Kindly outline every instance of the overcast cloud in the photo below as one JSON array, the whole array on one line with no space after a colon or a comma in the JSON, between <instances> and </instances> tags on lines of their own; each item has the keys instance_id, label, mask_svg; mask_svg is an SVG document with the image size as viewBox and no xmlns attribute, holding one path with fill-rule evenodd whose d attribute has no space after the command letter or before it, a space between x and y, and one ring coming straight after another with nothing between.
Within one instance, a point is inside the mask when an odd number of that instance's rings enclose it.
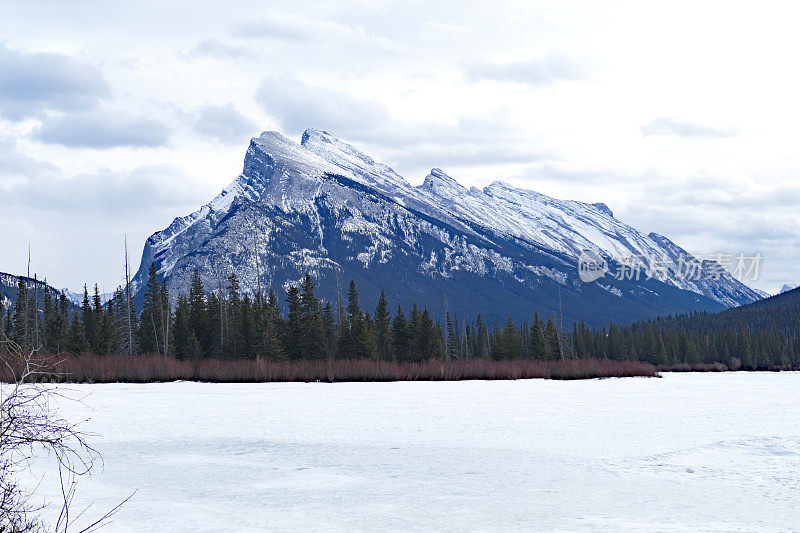
<instances>
[{"instance_id":1,"label":"overcast cloud","mask_svg":"<svg viewBox=\"0 0 800 533\"><path fill-rule=\"evenodd\" d=\"M289 76L270 76L263 80L256 94L256 98L266 113L277 120L284 131L296 134L312 126L318 129L330 131L343 138L356 138L362 140L383 139L382 133L392 129L393 119L384 105L372 99L354 97L345 91L304 84Z\"/></svg>"},{"instance_id":2,"label":"overcast cloud","mask_svg":"<svg viewBox=\"0 0 800 533\"><path fill-rule=\"evenodd\" d=\"M237 143L242 145L250 138L259 134L258 126L255 122L236 111L232 103L221 106L206 105L200 110L198 118L195 124L195 128L198 134L211 138L223 143Z\"/></svg>"},{"instance_id":3,"label":"overcast cloud","mask_svg":"<svg viewBox=\"0 0 800 533\"><path fill-rule=\"evenodd\" d=\"M724 2L620 2L596 4L554 0L533 3L462 1L428 3L296 0L261 3L180 0L160 5L41 2L8 1L0 6L0 270L18 272L25 268L28 242L34 250L34 267L57 285L76 287L94 280L109 288L119 282L118 251L127 233L135 258L147 236L206 202L239 173L249 137L274 128L296 139L306 127L325 129L388 164L416 184L435 166L467 185L484 186L498 179L554 196L607 204L618 218L646 232L655 231L696 252L763 253L765 271L755 287L775 291L785 282L800 282L795 263L800 234L798 215L800 156L796 148L800 74L792 67L800 41L795 25L799 12L793 4L772 2L757 10Z\"/></svg>"},{"instance_id":4,"label":"overcast cloud","mask_svg":"<svg viewBox=\"0 0 800 533\"><path fill-rule=\"evenodd\" d=\"M178 168L166 166L144 166L125 172L102 168L95 172L78 174L69 178L43 177L26 181L10 188L8 195L12 203L17 207L61 213L92 212L104 218L121 216L144 214L151 210L164 207L183 208L203 203L207 200L198 189L197 184L191 177L183 174Z\"/></svg>"},{"instance_id":5,"label":"overcast cloud","mask_svg":"<svg viewBox=\"0 0 800 533\"><path fill-rule=\"evenodd\" d=\"M124 146L131 147L157 147L165 144L170 136L169 128L160 121L144 117L131 117L108 112L92 112L90 113L70 114L58 117L48 117L42 120L41 126L35 130L34 138L44 143L52 143L74 148L92 148L101 149Z\"/></svg>"},{"instance_id":6,"label":"overcast cloud","mask_svg":"<svg viewBox=\"0 0 800 533\"><path fill-rule=\"evenodd\" d=\"M729 128L717 127L671 118L658 118L652 120L642 127L642 133L644 136L667 135L671 135L679 137L717 138L722 137L727 137L735 135L735 131Z\"/></svg>"},{"instance_id":7,"label":"overcast cloud","mask_svg":"<svg viewBox=\"0 0 800 533\"><path fill-rule=\"evenodd\" d=\"M474 80L492 80L502 82L513 82L535 86L551 84L561 80L577 80L586 76L585 70L572 59L565 56L551 55L543 58L511 63L486 63L472 65L466 69L468 77Z\"/></svg>"},{"instance_id":8,"label":"overcast cloud","mask_svg":"<svg viewBox=\"0 0 800 533\"><path fill-rule=\"evenodd\" d=\"M253 51L249 48L245 46L239 46L226 44L215 38L208 38L201 41L190 50L189 57L201 57L205 56L223 60L237 60L252 57Z\"/></svg>"},{"instance_id":9,"label":"overcast cloud","mask_svg":"<svg viewBox=\"0 0 800 533\"><path fill-rule=\"evenodd\" d=\"M108 97L109 87L100 70L61 53L31 53L23 50L9 48L7 44L0 43L0 112L4 117L15 120L36 116L45 110L71 111L88 109L95 106L100 98Z\"/></svg>"}]
</instances>

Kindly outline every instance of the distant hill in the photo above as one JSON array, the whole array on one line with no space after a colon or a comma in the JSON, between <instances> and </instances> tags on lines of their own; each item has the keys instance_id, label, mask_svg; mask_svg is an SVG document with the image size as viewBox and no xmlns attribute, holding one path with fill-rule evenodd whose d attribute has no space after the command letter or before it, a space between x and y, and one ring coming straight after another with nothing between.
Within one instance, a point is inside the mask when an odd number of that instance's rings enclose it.
<instances>
[{"instance_id":1,"label":"distant hill","mask_svg":"<svg viewBox=\"0 0 800 533\"><path fill-rule=\"evenodd\" d=\"M779 292L779 294L781 294L792 290L797 287L796 285L786 284L784 284Z\"/></svg>"},{"instance_id":2,"label":"distant hill","mask_svg":"<svg viewBox=\"0 0 800 533\"><path fill-rule=\"evenodd\" d=\"M2 302L3 312L14 306L17 300L18 287L20 276L8 273L0 272L0 302ZM51 286L41 280L36 280L25 276L21 276L25 281L29 294L35 294L38 298L38 305L41 309L43 305L45 292L49 292L54 298L58 298L62 291ZM70 309L71 312L80 308L75 302L68 298Z\"/></svg>"},{"instance_id":3,"label":"distant hill","mask_svg":"<svg viewBox=\"0 0 800 533\"><path fill-rule=\"evenodd\" d=\"M669 317L654 320L654 324L684 327L689 331L696 331L705 329L734 328L741 322L750 333L754 334L770 328L775 328L781 336L792 336L797 335L800 324L800 288L796 288L750 304L716 313L695 313L688 315Z\"/></svg>"},{"instance_id":4,"label":"distant hill","mask_svg":"<svg viewBox=\"0 0 800 533\"><path fill-rule=\"evenodd\" d=\"M715 313L700 312L639 321L628 326L613 326L580 339L580 354L587 356L640 360L669 367L676 364L678 369L724 368L756 370L800 369L800 287L744 306Z\"/></svg>"}]
</instances>

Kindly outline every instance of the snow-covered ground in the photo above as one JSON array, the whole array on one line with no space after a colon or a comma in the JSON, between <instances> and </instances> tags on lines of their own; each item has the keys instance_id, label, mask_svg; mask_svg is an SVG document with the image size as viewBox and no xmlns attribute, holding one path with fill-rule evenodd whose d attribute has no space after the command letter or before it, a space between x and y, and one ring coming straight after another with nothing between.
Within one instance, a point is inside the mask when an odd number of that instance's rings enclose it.
<instances>
[{"instance_id":1,"label":"snow-covered ground","mask_svg":"<svg viewBox=\"0 0 800 533\"><path fill-rule=\"evenodd\" d=\"M105 531L420 530L498 530L783 531L800 529L800 373L728 373L724 374L668 374L662 379L617 379L570 382L543 381L354 383L332 384L221 384L83 385L70 387L78 395L89 394L84 405L68 405L63 412L73 418L91 418L84 429L98 434L92 440L105 459L103 471L81 483L76 508L94 502L88 514L94 516L137 491ZM55 499L57 486L47 477L39 490Z\"/></svg>"}]
</instances>

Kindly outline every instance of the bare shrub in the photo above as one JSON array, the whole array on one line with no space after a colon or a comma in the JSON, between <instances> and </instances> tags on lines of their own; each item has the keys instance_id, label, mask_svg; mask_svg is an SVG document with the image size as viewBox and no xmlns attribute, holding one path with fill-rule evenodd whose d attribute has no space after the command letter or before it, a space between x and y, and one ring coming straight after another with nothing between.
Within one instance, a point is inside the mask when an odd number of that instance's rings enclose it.
<instances>
[{"instance_id":1,"label":"bare shrub","mask_svg":"<svg viewBox=\"0 0 800 533\"><path fill-rule=\"evenodd\" d=\"M721 363L716 362L714 363L676 363L668 365L662 365L659 370L671 372L725 372L729 370L729 367ZM734 368L730 368L730 370L735 370Z\"/></svg>"},{"instance_id":2,"label":"bare shrub","mask_svg":"<svg viewBox=\"0 0 800 533\"><path fill-rule=\"evenodd\" d=\"M24 351L17 345L6 339L8 351L0 354L0 453L0 533L16 533L36 531L53 531L57 533L66 533L75 524L70 510L79 478L88 474L101 457L87 442L85 436L76 425L61 417L54 405L60 400L70 400L47 381L58 375L55 369L60 362L49 356L41 356L32 351ZM55 457L61 488L61 507L55 524L45 524L37 518L43 508L30 505L33 494L23 489L18 482L19 475L29 470L34 458L46 454ZM86 532L96 529L119 509L121 504L79 531Z\"/></svg>"},{"instance_id":3,"label":"bare shrub","mask_svg":"<svg viewBox=\"0 0 800 533\"><path fill-rule=\"evenodd\" d=\"M655 366L640 362L585 359L547 361L535 360L510 360L500 361L484 359L434 360L419 362L394 362L366 359L275 361L265 360L233 360L205 359L188 361L158 356L100 356L86 354L79 356L64 356L54 367L54 372L37 376L45 381L103 383L117 382L140 383L185 380L213 382L315 382L445 380L499 380L541 378L565 380L614 377L657 376L659 371Z\"/></svg>"}]
</instances>

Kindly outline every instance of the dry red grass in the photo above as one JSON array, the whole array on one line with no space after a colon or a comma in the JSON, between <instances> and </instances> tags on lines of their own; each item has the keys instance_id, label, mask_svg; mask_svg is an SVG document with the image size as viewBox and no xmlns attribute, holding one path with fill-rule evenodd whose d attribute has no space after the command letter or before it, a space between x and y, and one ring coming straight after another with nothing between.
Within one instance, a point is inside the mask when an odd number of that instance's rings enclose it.
<instances>
[{"instance_id":1,"label":"dry red grass","mask_svg":"<svg viewBox=\"0 0 800 533\"><path fill-rule=\"evenodd\" d=\"M519 360L503 361L476 359L448 361L434 360L419 363L405 362L399 363L369 360L305 360L290 362L278 362L266 360L230 360L208 359L186 361L149 355L129 357L85 355L41 356L49 359L51 371L40 378L48 381L102 383L122 382L135 383L160 382L182 380L216 382L292 382L415 381L499 380L541 378L562 380L641 376L658 377L657 368L647 363L585 359L562 361ZM0 378L8 378L0 372Z\"/></svg>"}]
</instances>

